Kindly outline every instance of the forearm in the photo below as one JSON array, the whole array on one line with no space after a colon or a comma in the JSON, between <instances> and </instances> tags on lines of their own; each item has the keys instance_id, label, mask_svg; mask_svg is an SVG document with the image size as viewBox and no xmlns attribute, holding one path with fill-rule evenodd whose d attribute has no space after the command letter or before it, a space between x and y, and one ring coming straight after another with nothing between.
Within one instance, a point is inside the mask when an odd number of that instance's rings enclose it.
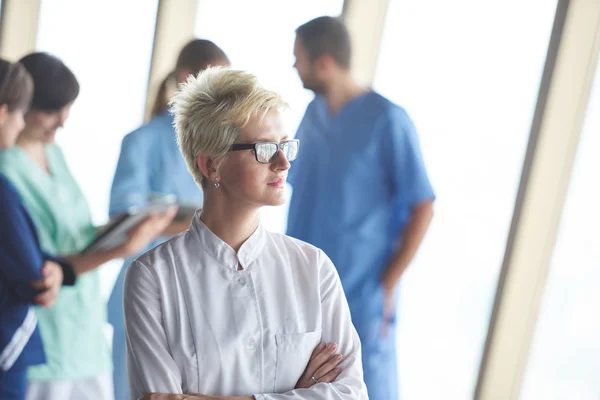
<instances>
[{"instance_id":1,"label":"forearm","mask_svg":"<svg viewBox=\"0 0 600 400\"><path fill-rule=\"evenodd\" d=\"M433 201L427 201L419 204L414 207L411 213L411 217L405 229L402 234L401 244L394 254L384 274L384 283L391 288L396 284L413 259L417 252L430 225L433 215Z\"/></svg>"},{"instance_id":2,"label":"forearm","mask_svg":"<svg viewBox=\"0 0 600 400\"><path fill-rule=\"evenodd\" d=\"M110 250L83 254L75 254L62 257L71 264L77 276L93 270L97 268L101 265L113 259L125 257L125 253L119 248L115 248Z\"/></svg>"}]
</instances>

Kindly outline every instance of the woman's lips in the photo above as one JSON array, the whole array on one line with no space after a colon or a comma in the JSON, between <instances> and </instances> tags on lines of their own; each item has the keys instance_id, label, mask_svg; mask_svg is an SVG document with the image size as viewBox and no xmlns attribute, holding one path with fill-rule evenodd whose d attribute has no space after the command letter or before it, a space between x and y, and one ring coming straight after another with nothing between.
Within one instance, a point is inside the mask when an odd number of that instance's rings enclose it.
<instances>
[{"instance_id":1,"label":"woman's lips","mask_svg":"<svg viewBox=\"0 0 600 400\"><path fill-rule=\"evenodd\" d=\"M278 179L268 183L269 186L279 188L283 188L285 184L285 180L284 178L280 178Z\"/></svg>"}]
</instances>

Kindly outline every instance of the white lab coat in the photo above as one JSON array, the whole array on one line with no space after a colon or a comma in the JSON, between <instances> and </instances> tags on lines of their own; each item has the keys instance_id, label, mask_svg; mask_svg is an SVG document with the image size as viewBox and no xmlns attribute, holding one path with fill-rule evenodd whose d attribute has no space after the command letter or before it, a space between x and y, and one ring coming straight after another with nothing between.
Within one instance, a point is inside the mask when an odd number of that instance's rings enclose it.
<instances>
[{"instance_id":1,"label":"white lab coat","mask_svg":"<svg viewBox=\"0 0 600 400\"><path fill-rule=\"evenodd\" d=\"M128 370L131 398L135 399L149 392L179 393L196 393L218 396L254 396L258 400L360 400L368 398L363 378L360 341L352 324L349 310L338 275L330 259L320 250L308 244L283 235L268 232L261 225L242 246L237 253L208 229L197 213L189 230L146 253L128 267L124 291L124 305L128 355ZM332 383L319 383L308 389L294 389L309 360L312 351L321 342L336 342L340 353L344 355L341 375Z\"/></svg>"}]
</instances>

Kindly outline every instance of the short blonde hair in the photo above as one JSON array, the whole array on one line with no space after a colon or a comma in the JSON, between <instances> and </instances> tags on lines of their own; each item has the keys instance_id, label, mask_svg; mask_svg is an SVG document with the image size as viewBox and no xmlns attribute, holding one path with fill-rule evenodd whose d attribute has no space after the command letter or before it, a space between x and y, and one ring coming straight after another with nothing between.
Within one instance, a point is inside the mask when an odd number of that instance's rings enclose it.
<instances>
[{"instance_id":1,"label":"short blonde hair","mask_svg":"<svg viewBox=\"0 0 600 400\"><path fill-rule=\"evenodd\" d=\"M202 154L211 154L218 163L224 159L229 152L232 145L239 137L241 129L246 125L251 117L258 115L263 116L270 110L281 110L287 107L280 95L259 85L255 76L249 73L222 67L211 67L199 73L197 77L190 76L186 83L182 84L170 103L174 121L178 145L190 172L199 185L203 186L206 180L197 164L197 155Z\"/></svg>"}]
</instances>

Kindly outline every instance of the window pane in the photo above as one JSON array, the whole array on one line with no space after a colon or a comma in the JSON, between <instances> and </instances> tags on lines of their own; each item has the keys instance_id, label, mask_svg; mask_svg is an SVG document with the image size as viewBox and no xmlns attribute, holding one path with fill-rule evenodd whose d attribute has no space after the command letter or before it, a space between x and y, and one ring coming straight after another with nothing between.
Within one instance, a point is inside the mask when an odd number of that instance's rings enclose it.
<instances>
[{"instance_id":1,"label":"window pane","mask_svg":"<svg viewBox=\"0 0 600 400\"><path fill-rule=\"evenodd\" d=\"M290 105L285 121L292 137L312 97L312 93L303 89L302 84L293 67L294 62L293 49L296 27L316 17L324 15L341 15L344 0L316 0L294 1L268 0L243 1L235 0L199 0L195 34L199 37L212 40L224 50L230 59L233 68L247 70L257 75L263 84L279 92ZM283 232L285 228L287 205L279 207L265 208L262 213L263 224L272 230Z\"/></svg>"},{"instance_id":2,"label":"window pane","mask_svg":"<svg viewBox=\"0 0 600 400\"><path fill-rule=\"evenodd\" d=\"M600 237L597 232L600 221L600 190L597 183L600 169L600 134L600 68L598 68L574 167L545 291L521 398L526 399L574 399L583 400L600 398L600 319L598 313L600 301Z\"/></svg>"},{"instance_id":3,"label":"window pane","mask_svg":"<svg viewBox=\"0 0 600 400\"><path fill-rule=\"evenodd\" d=\"M123 136L142 123L144 110L156 19L158 0L107 0L94 2L75 0L43 0L41 5L37 47L39 51L46 51L59 57L72 69L80 83L81 89L65 127L57 136L57 141L64 151L66 159L90 206L95 224L102 224L107 221L109 194ZM112 279L103 279L103 288L106 292L112 287ZM116 268L104 269L102 273L114 275Z\"/></svg>"},{"instance_id":4,"label":"window pane","mask_svg":"<svg viewBox=\"0 0 600 400\"><path fill-rule=\"evenodd\" d=\"M400 382L402 399L472 399L510 223L557 2L547 0L484 2L477 0L392 0L385 28L375 85L376 89L407 109L418 129L425 158L437 196L435 217L420 252L403 279L399 309L399 338Z\"/></svg>"}]
</instances>

